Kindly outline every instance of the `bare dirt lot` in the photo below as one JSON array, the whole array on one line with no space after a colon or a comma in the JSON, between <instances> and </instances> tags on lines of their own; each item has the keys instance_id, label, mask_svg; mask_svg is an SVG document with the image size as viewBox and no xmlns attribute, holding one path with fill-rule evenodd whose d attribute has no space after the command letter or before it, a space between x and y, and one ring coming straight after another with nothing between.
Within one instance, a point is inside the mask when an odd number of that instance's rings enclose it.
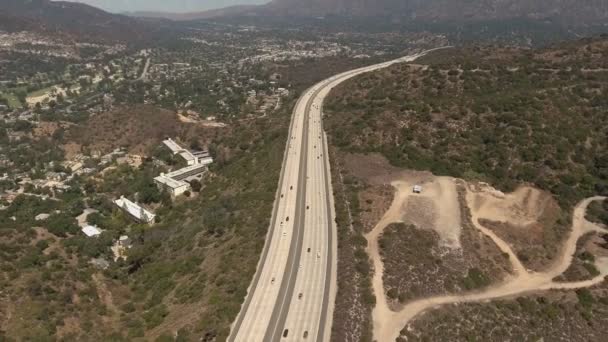
<instances>
[{"instance_id":1,"label":"bare dirt lot","mask_svg":"<svg viewBox=\"0 0 608 342\"><path fill-rule=\"evenodd\" d=\"M520 188L510 194L503 194L484 184L467 184L462 181L444 177L433 177L426 174L424 181L418 176L412 174L393 172L392 175L399 175L399 180L391 182L396 191L392 205L373 230L366 235L368 242L367 251L373 261L374 273L372 284L376 299L376 306L373 311L374 338L380 341L390 341L398 337L402 328L422 312L450 303L471 302L514 296L532 292L554 289L576 289L599 284L608 273L608 259L603 257L596 260L595 265L599 270L597 276L585 281L564 283L555 283L553 278L563 273L571 264L577 241L585 233L602 231L602 228L585 220L584 215L588 204L594 201L603 200L603 197L592 197L578 204L573 214L571 234L564 234L562 248L556 248L549 262L541 263L545 272L539 273L529 271L526 264L518 258L516 251L518 240L507 240L500 237L524 236L526 226L530 229L533 236L538 229L544 235L546 222L541 222L545 214L553 208L552 198L533 188ZM456 295L443 294L411 301L403 307L395 307L393 298L401 293L385 289L385 278L389 286L398 286L402 278L394 277L395 264L387 261L391 259L390 252L399 248L387 248L381 256L380 238L387 228L388 234L404 233L404 229L390 224L397 222L407 222L416 226L424 226L434 233L424 237L425 243L417 248L426 249L427 257L438 260L435 264L443 262L442 256L432 249L437 245L449 250L462 250L462 213L458 198L457 183L462 184L464 201L470 212L470 221L475 231L490 239L500 251L502 258L508 260L510 273L495 285L491 285L480 270L469 271L470 281L483 284L475 290ZM481 224L486 221L507 223L501 229L508 230L510 226L518 226L520 232L493 230ZM419 195L412 194L411 187L422 182L424 191ZM384 242L384 246L405 241L405 237L393 234L394 240ZM436 277L440 279L451 272L436 268L442 275ZM420 217L408 222L413 215ZM407 205L410 201L417 204Z\"/></svg>"},{"instance_id":2,"label":"bare dirt lot","mask_svg":"<svg viewBox=\"0 0 608 342\"><path fill-rule=\"evenodd\" d=\"M457 198L449 198L450 205L456 205L458 212L443 211L444 222L449 220L446 214L451 213L455 221L460 218L457 234L458 244L457 248L443 240L440 235L445 232L438 228L443 222L436 220L441 215L436 215L429 221L407 219L415 215L420 215L420 211L410 211L410 204L405 206L402 224L391 224L386 227L379 240L384 268L383 280L387 297L393 309L414 299L448 293L460 293L483 288L503 280L511 270L509 262L502 251L497 247L491 239L476 230L471 221L471 215L465 201L465 190L463 184L458 184ZM423 196L415 195L410 192L408 203L415 203L421 200L435 207L434 212L441 211L441 206L436 206L430 194Z\"/></svg>"},{"instance_id":3,"label":"bare dirt lot","mask_svg":"<svg viewBox=\"0 0 608 342\"><path fill-rule=\"evenodd\" d=\"M569 227L567 214L563 213L555 200L549 193L525 186L521 186L511 193L505 194L492 188L488 184L469 184L471 209L475 212L481 224L491 230L511 246L519 259L526 268L536 271L541 271L547 268L552 264L561 244L566 237Z\"/></svg>"}]
</instances>

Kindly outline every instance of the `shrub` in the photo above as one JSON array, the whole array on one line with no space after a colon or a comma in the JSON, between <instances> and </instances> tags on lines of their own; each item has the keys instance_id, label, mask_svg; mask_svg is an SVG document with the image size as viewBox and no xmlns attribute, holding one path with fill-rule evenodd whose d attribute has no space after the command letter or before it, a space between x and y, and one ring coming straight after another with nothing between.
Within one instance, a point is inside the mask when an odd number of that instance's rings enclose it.
<instances>
[{"instance_id":1,"label":"shrub","mask_svg":"<svg viewBox=\"0 0 608 342\"><path fill-rule=\"evenodd\" d=\"M576 290L576 292L577 296L580 304L585 308L590 308L593 304L595 301L595 299L592 294L588 289L584 288Z\"/></svg>"},{"instance_id":2,"label":"shrub","mask_svg":"<svg viewBox=\"0 0 608 342\"><path fill-rule=\"evenodd\" d=\"M79 228L75 219L74 218L62 213L58 214L53 214L48 218L47 223L47 227L50 232L55 235L61 237L65 237L69 234L75 234L78 232Z\"/></svg>"}]
</instances>

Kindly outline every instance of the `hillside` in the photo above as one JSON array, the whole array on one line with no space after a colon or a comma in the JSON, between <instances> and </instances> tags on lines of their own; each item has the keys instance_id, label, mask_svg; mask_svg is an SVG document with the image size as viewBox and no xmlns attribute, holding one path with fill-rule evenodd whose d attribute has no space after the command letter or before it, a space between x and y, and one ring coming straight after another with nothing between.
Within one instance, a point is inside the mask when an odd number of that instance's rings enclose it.
<instances>
[{"instance_id":1,"label":"hillside","mask_svg":"<svg viewBox=\"0 0 608 342\"><path fill-rule=\"evenodd\" d=\"M78 3L44 0L2 0L0 4L0 31L13 32L25 30L57 35L80 41L122 42L130 40L141 40L149 37L150 33L155 31L155 27L145 23L144 21L120 15L111 14L90 6Z\"/></svg>"},{"instance_id":2,"label":"hillside","mask_svg":"<svg viewBox=\"0 0 608 342\"><path fill-rule=\"evenodd\" d=\"M334 14L352 16L387 16L423 20L477 20L500 19L523 17L538 19L549 18L557 18L570 21L599 21L608 18L608 8L603 0L552 0L548 1L536 0L478 0L474 1L466 0L384 0L380 1L362 0L274 0L266 7L283 14L301 16L320 16Z\"/></svg>"},{"instance_id":3,"label":"hillside","mask_svg":"<svg viewBox=\"0 0 608 342\"><path fill-rule=\"evenodd\" d=\"M571 205L582 197L607 190L608 167L606 114L608 86L608 38L561 45L550 49L533 51L514 49L480 48L446 49L422 58L415 64L400 64L380 72L366 75L337 88L326 107L330 113L328 123L336 145L347 151L377 151L383 153L395 165L409 168L429 170L435 173L488 181L508 191L521 182L532 183L555 194L563 205Z\"/></svg>"},{"instance_id":4,"label":"hillside","mask_svg":"<svg viewBox=\"0 0 608 342\"><path fill-rule=\"evenodd\" d=\"M179 21L185 21L230 16L235 15L239 15L258 8L258 6L252 5L237 5L216 9L198 12L182 13L160 12L139 11L137 12L128 12L127 15L146 18L164 18Z\"/></svg>"},{"instance_id":5,"label":"hillside","mask_svg":"<svg viewBox=\"0 0 608 342\"><path fill-rule=\"evenodd\" d=\"M477 21L519 19L548 20L554 20L576 26L583 26L595 23L603 24L608 17L608 7L604 0L551 0L547 1L537 0L385 0L378 1L370 0L272 0L267 5L251 6L236 6L230 7L225 10L218 10L182 15L159 15L180 20L230 16L268 16L313 17L336 16L356 18L390 17L392 23L400 22L404 23L411 22L473 22Z\"/></svg>"},{"instance_id":6,"label":"hillside","mask_svg":"<svg viewBox=\"0 0 608 342\"><path fill-rule=\"evenodd\" d=\"M186 143L196 142L209 147L215 159L204 179L201 193L171 201L155 187L152 178L167 169L147 158L138 168L114 164L96 174L76 176L70 182L71 190L57 195L57 199L23 195L19 196L0 213L0 341L34 340L39 341L225 341L230 325L237 313L257 264L257 258L262 248L278 180L291 102L283 110L264 120L235 122L228 128L198 128L178 121L174 112L147 106L122 107L93 116L84 123L72 126L63 134L54 134L29 143L44 152L36 156L39 162L49 156L48 146L81 144L105 152L121 145L133 154L156 148L155 153L170 155L159 142L167 134ZM139 224L116 209L110 201L122 195L144 202L157 214L156 224L150 227ZM109 248L123 231L132 238L133 247L128 250L126 259L111 263L105 270L92 264L91 258L113 259ZM76 219L87 206L99 211L84 220L105 230L98 239L90 239L80 232ZM46 221L36 221L34 217L45 212L55 213Z\"/></svg>"},{"instance_id":7,"label":"hillside","mask_svg":"<svg viewBox=\"0 0 608 342\"><path fill-rule=\"evenodd\" d=\"M594 340L606 330L596 330L606 318L605 294L606 230L590 223L579 224L585 203L589 204L587 218L594 222L606 222L606 205L595 195L608 195L608 126L605 121L608 106L608 37L572 42L536 50L490 46L438 50L411 63L397 65L352 79L333 89L325 104L326 126L330 138L339 240L340 289L336 304L341 313L334 316L333 340L391 340L400 335L399 341L487 340L496 342L513 335L516 340L542 339ZM552 288L561 288L561 282L586 281L597 286L586 289L544 292L539 295L465 306L447 305L424 315L425 305L447 294L467 298L467 293L484 293L489 299L502 297L504 290L523 288L529 277L541 275ZM412 193L413 185L423 185L421 194ZM564 326L560 321L574 315L573 321ZM484 316L483 320L466 318Z\"/></svg>"},{"instance_id":8,"label":"hillside","mask_svg":"<svg viewBox=\"0 0 608 342\"><path fill-rule=\"evenodd\" d=\"M87 150L99 151L103 153L108 153L117 148L126 147L133 153L144 153L154 146L159 144L165 137L177 135L182 125L174 112L157 108L152 106L141 105L137 106L117 108L111 111L101 113L92 117L86 122L84 127L76 126L67 132L67 139L72 143L81 146Z\"/></svg>"}]
</instances>

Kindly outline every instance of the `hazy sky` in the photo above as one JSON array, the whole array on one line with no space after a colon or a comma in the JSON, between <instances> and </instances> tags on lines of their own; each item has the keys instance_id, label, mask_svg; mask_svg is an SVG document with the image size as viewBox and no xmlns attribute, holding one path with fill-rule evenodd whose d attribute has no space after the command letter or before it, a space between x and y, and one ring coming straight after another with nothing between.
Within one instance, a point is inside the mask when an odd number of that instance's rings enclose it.
<instances>
[{"instance_id":1,"label":"hazy sky","mask_svg":"<svg viewBox=\"0 0 608 342\"><path fill-rule=\"evenodd\" d=\"M236 5L247 4L260 4L268 2L270 0L66 0L68 1L85 3L112 12L139 11L185 12L199 11Z\"/></svg>"}]
</instances>

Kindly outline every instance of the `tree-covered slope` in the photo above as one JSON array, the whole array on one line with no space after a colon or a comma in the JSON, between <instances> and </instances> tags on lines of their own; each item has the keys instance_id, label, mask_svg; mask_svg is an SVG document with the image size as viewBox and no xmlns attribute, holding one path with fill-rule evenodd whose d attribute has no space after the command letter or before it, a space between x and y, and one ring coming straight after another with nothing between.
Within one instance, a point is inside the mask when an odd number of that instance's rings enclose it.
<instances>
[{"instance_id":1,"label":"tree-covered slope","mask_svg":"<svg viewBox=\"0 0 608 342\"><path fill-rule=\"evenodd\" d=\"M411 64L400 64L381 71L360 76L335 89L325 108L328 115L327 125L335 144L346 151L381 151L395 166L432 171L438 174L488 181L506 190L522 182L532 183L557 195L562 204L568 205L585 196L608 192L608 38L566 44L542 50L511 49L491 47L475 47L437 51Z\"/></svg>"}]
</instances>

